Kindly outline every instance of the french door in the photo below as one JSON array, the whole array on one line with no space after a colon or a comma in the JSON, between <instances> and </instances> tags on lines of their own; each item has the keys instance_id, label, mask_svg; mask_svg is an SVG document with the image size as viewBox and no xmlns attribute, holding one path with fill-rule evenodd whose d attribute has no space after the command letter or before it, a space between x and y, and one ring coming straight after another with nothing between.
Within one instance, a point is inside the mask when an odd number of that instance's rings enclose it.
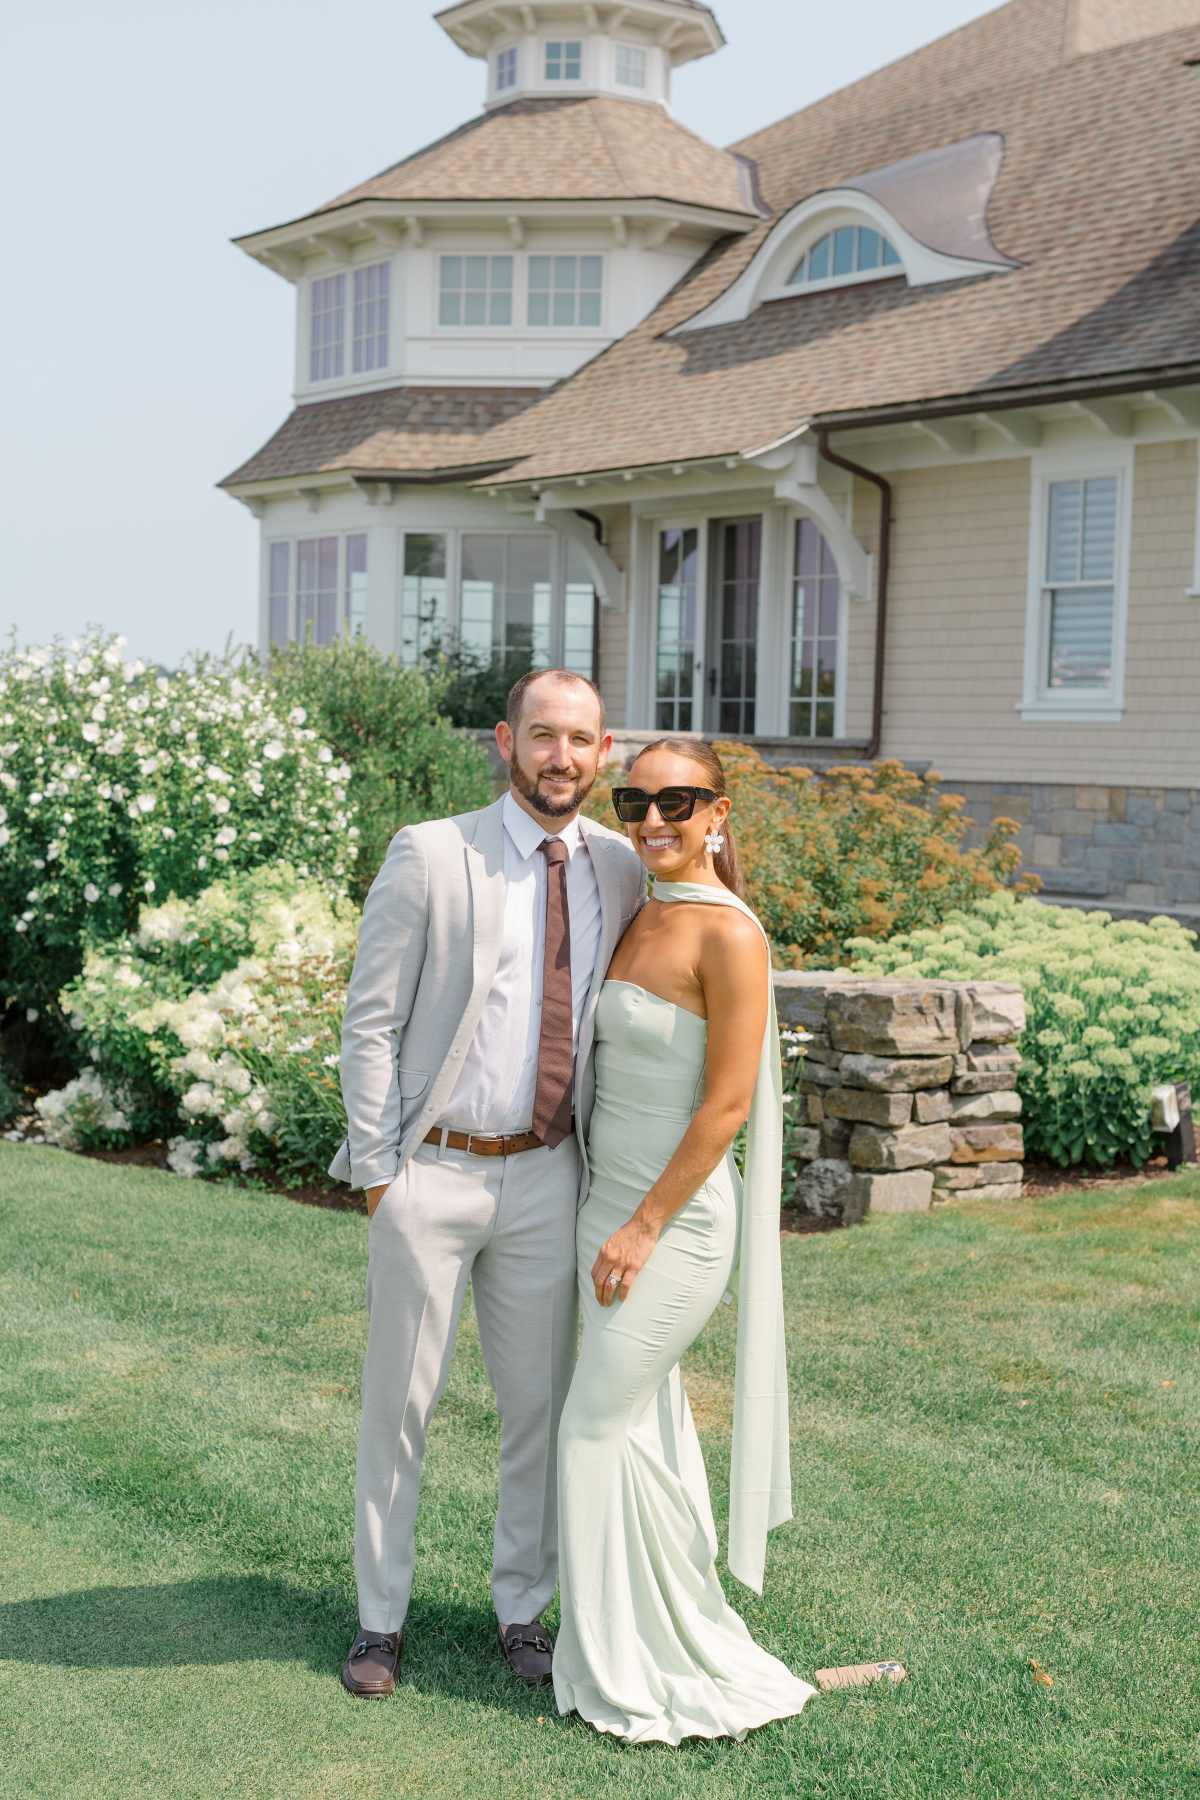
<instances>
[{"instance_id":1,"label":"french door","mask_svg":"<svg viewBox=\"0 0 1200 1800\"><path fill-rule=\"evenodd\" d=\"M715 520L710 525L705 712L705 730L725 736L751 735L756 731L759 606L762 551L762 518L758 516Z\"/></svg>"}]
</instances>

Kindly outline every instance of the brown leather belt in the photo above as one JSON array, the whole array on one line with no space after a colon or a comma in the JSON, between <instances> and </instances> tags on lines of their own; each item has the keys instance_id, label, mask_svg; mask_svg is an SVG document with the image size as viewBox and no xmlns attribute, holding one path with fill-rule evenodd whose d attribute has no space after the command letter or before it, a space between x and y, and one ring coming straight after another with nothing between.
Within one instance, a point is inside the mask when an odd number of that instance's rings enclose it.
<instances>
[{"instance_id":1,"label":"brown leather belt","mask_svg":"<svg viewBox=\"0 0 1200 1800\"><path fill-rule=\"evenodd\" d=\"M506 1135L486 1135L447 1129L444 1133L446 1148L484 1156L505 1156L544 1147L542 1140L531 1131ZM444 1129L435 1128L427 1134L424 1142L441 1147Z\"/></svg>"}]
</instances>

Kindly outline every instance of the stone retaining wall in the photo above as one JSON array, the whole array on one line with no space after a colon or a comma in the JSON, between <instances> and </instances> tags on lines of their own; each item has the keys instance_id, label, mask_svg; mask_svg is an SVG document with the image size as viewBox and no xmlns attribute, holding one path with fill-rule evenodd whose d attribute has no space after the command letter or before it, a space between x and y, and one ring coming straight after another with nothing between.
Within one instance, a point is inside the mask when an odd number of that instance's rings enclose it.
<instances>
[{"instance_id":1,"label":"stone retaining wall","mask_svg":"<svg viewBox=\"0 0 1200 1800\"><path fill-rule=\"evenodd\" d=\"M807 1116L800 1129L801 1173L796 1189L784 1202L811 1214L856 1223L868 1212L922 1211L967 1189L979 1199L1019 1198L1023 1179L1023 1138L1016 1082L1020 1057L1015 1043L1025 1023L1023 994L1017 983L880 980L820 971L775 974L779 1019L811 1032L798 1096Z\"/></svg>"}]
</instances>

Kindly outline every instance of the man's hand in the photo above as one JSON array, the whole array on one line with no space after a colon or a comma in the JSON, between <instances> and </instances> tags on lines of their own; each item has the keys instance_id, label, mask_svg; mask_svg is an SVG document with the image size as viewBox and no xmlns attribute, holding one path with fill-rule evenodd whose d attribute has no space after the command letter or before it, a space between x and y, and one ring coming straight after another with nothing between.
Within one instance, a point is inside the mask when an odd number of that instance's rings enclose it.
<instances>
[{"instance_id":1,"label":"man's hand","mask_svg":"<svg viewBox=\"0 0 1200 1800\"><path fill-rule=\"evenodd\" d=\"M390 1184L384 1183L366 1189L367 1215L369 1219L373 1216L382 1198Z\"/></svg>"}]
</instances>

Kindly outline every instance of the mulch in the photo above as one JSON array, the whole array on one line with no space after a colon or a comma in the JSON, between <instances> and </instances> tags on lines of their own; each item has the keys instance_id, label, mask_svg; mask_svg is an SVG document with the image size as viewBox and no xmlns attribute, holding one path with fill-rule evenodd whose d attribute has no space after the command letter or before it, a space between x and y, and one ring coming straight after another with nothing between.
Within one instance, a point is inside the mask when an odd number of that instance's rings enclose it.
<instances>
[{"instance_id":1,"label":"mulch","mask_svg":"<svg viewBox=\"0 0 1200 1800\"><path fill-rule=\"evenodd\" d=\"M1123 1161L1109 1170L1085 1172L1034 1159L1025 1161L1024 1199L1050 1198L1069 1191L1097 1191L1148 1184L1178 1172L1167 1167L1166 1158L1160 1155L1141 1168ZM244 1185L283 1196L299 1203L335 1211L366 1212L360 1191L316 1181L289 1188L258 1180ZM109 1164L166 1170L166 1146L161 1140L152 1141L118 1150L83 1151L76 1153ZM784 1207L780 1227L786 1235L805 1235L845 1229L843 1220L806 1215Z\"/></svg>"}]
</instances>

